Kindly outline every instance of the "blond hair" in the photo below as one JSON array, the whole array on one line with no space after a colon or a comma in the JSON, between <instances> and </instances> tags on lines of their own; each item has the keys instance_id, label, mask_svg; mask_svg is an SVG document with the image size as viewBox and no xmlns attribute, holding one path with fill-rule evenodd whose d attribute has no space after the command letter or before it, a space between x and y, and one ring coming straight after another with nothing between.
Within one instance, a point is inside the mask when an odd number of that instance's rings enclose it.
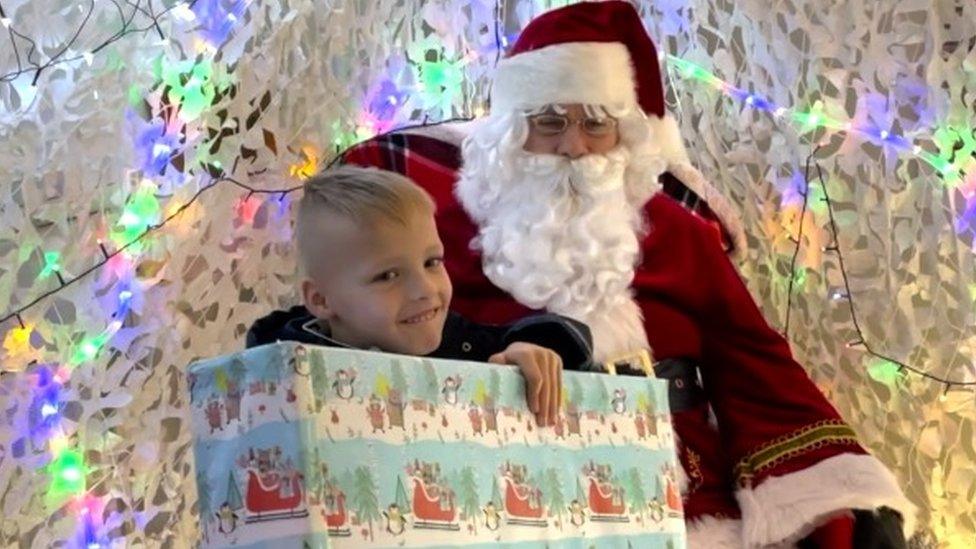
<instances>
[{"instance_id":1,"label":"blond hair","mask_svg":"<svg viewBox=\"0 0 976 549\"><path fill-rule=\"evenodd\" d=\"M304 193L298 204L295 231L295 238L302 267L308 272L315 255L314 248L321 237L317 232L315 220L325 216L341 216L358 224L367 225L378 220L394 221L406 226L414 213L433 213L435 205L429 194L422 188L406 177L397 173L376 168L346 165L328 169L307 179L304 185Z\"/></svg>"}]
</instances>

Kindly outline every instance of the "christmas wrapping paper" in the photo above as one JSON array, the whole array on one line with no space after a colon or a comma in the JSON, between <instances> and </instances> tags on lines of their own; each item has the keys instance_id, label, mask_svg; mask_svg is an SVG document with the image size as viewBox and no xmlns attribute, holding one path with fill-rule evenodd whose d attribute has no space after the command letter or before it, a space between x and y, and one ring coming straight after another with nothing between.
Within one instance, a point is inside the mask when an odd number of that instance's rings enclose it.
<instances>
[{"instance_id":1,"label":"christmas wrapping paper","mask_svg":"<svg viewBox=\"0 0 976 549\"><path fill-rule=\"evenodd\" d=\"M191 408L203 547L388 547L447 546L576 547L580 546L684 548L684 526L676 479L674 439L668 417L665 383L657 379L564 372L563 408L555 427L539 428L525 403L523 379L516 368L282 343L196 363L189 369Z\"/></svg>"}]
</instances>

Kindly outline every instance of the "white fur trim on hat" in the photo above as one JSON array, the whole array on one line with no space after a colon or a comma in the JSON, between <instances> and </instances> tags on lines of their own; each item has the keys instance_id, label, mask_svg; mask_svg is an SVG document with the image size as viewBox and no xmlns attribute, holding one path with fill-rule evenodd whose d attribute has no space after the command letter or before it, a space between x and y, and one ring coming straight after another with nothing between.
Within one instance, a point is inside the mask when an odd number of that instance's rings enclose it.
<instances>
[{"instance_id":1,"label":"white fur trim on hat","mask_svg":"<svg viewBox=\"0 0 976 549\"><path fill-rule=\"evenodd\" d=\"M662 119L655 116L648 116L647 124L651 132L651 139L656 146L660 147L660 155L667 161L668 165L679 164L689 164L689 158L683 142L677 122L669 112Z\"/></svg>"},{"instance_id":2,"label":"white fur trim on hat","mask_svg":"<svg viewBox=\"0 0 976 549\"><path fill-rule=\"evenodd\" d=\"M638 107L633 68L628 50L622 43L572 42L553 45L515 55L500 61L496 70L491 91L491 111L499 113L523 109L527 110L551 104L570 103L601 105L614 109L627 110Z\"/></svg>"},{"instance_id":3,"label":"white fur trim on hat","mask_svg":"<svg viewBox=\"0 0 976 549\"><path fill-rule=\"evenodd\" d=\"M904 496L891 472L875 458L869 455L842 454L822 461L810 467L785 475L768 478L752 489L737 490L736 495L743 515L744 543L746 547L764 547L772 544L796 542L832 515L850 509L873 510L883 506L893 509L902 515L906 538L911 536L915 528L915 508Z\"/></svg>"},{"instance_id":4,"label":"white fur trim on hat","mask_svg":"<svg viewBox=\"0 0 976 549\"><path fill-rule=\"evenodd\" d=\"M650 116L647 121L654 144L660 148L660 154L667 163L667 170L709 205L733 240L733 255L741 257L746 249L746 236L737 209L708 181L700 171L691 164L676 119L669 113L662 118Z\"/></svg>"}]
</instances>

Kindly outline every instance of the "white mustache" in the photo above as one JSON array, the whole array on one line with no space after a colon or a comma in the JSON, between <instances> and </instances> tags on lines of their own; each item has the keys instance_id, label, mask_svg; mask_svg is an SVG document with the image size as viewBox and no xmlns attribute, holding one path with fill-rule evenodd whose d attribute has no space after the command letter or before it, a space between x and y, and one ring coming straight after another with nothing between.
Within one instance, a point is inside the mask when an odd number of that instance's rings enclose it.
<instances>
[{"instance_id":1,"label":"white mustache","mask_svg":"<svg viewBox=\"0 0 976 549\"><path fill-rule=\"evenodd\" d=\"M624 173L630 154L625 148L617 148L605 154L591 154L573 159L560 155L542 154L522 152L519 156L518 162L524 175L538 178L549 188L541 189L552 195L560 196L569 193L579 196L595 196L618 189L624 184Z\"/></svg>"}]
</instances>

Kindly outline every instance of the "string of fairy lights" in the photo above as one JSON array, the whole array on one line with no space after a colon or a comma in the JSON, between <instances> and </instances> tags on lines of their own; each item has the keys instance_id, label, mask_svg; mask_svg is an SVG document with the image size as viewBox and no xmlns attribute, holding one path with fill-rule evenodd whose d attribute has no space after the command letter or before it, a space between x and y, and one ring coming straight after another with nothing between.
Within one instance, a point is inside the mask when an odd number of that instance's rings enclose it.
<instances>
[{"instance_id":1,"label":"string of fairy lights","mask_svg":"<svg viewBox=\"0 0 976 549\"><path fill-rule=\"evenodd\" d=\"M35 397L30 407L30 426L34 438L46 439L51 458L45 469L49 480L47 494L50 505L66 503L79 520L78 540L82 546L93 548L102 546L103 536L99 536L95 517L100 515L104 505L102 498L91 497L86 481L88 471L84 452L60 426L60 415L63 409L63 389L75 368L96 358L122 327L130 311L133 289L129 287L118 292L116 306L106 327L96 334L83 338L68 350L67 358L59 363L38 365L36 359L27 360L35 383ZM66 276L60 264L61 254L53 251L43 252L43 266L37 279L57 278L57 285L1 317L0 325L16 320L16 325L4 338L4 349L29 349L34 325L24 319L28 312L48 299L119 260L131 260L142 242L181 216L211 190L223 185L234 185L243 191L237 214L253 216L255 208L247 205L255 195L273 195L281 202L287 195L299 190L301 186L270 189L254 187L225 174L219 162L201 166L211 179L184 202L160 219L160 207L151 182L141 185L127 200L116 225L122 227L114 237L116 246L112 252L104 240L97 240L101 259L75 276ZM36 45L14 27L4 13L0 13L3 26L8 29L15 52L18 69L2 76L1 82L10 82L33 71L31 86L36 86L41 73L49 67L83 58L91 66L94 54L127 35L158 27L158 21L165 13L183 9L181 17L192 17L194 8L222 28L210 32L215 47L225 39L229 31L226 23L235 21L242 2L227 6L226 17L219 10L221 4L202 0L173 6L159 14L153 14L151 1L145 9L136 5L133 10L152 15L152 24L144 28L130 28L132 17L123 18L123 28L97 47L80 56L65 56L90 19L94 6L90 8L78 30L64 47L42 65L31 57ZM156 74L183 104L167 105L167 116L189 111L191 117L198 115L209 100L218 100L203 89L213 72L197 63L181 64ZM174 143L167 142L164 135L139 136L149 150L143 163L144 175L160 175L176 153ZM300 180L318 171L318 151L303 147L300 153L305 158L289 167L289 175ZM444 66L427 62L420 72L432 90L442 84ZM506 41L500 33L501 3L496 1L494 30L497 45ZM15 35L31 43L25 64L16 48ZM234 173L241 157L237 156L229 173ZM398 96L391 94L389 104L396 105ZM184 175L193 176L193 169L186 169ZM0 368L0 374L11 373Z\"/></svg>"},{"instance_id":2,"label":"string of fairy lights","mask_svg":"<svg viewBox=\"0 0 976 549\"><path fill-rule=\"evenodd\" d=\"M61 421L64 404L64 387L76 367L92 361L120 330L130 313L135 287L120 282L108 323L104 329L71 345L64 360L30 369L34 384L34 396L27 411L28 436L11 442L11 448L15 456L24 453L25 439L33 446L45 443L51 458L44 467L47 479L46 502L51 507L66 506L77 519L76 544L90 549L101 547L106 540L98 531L106 500L92 494L87 482L88 472L84 449L78 446L75 435L67 433ZM50 67L82 59L91 67L95 55L127 36L156 29L161 39L166 39L158 22L170 12L181 13L182 18L206 17L216 28L201 24L197 29L222 42L240 8L241 3L229 5L225 14L218 13L222 5L206 1L177 3L157 13L152 1L121 4L111 0L119 16L120 28L94 47L77 55L72 50L96 10L94 1L78 8L83 15L80 25L67 41L43 62L34 59L40 52L36 42L18 30L0 3L0 25L7 30L17 69L0 76L0 82L12 86L22 75L34 73L29 86L36 87L41 74ZM40 281L55 276L59 284L3 317L0 325L16 319L17 325L8 331L3 343L7 351L31 350L31 337L34 325L24 321L24 313L107 265L124 261L127 269L132 270L131 257L137 256L139 243L182 214L205 192L221 184L237 184L251 195L282 192L251 187L225 176L215 178L159 222L153 221L159 216L159 205L153 184L141 184L127 200L112 236L118 245L111 253L102 239L97 242L103 259L77 275L65 278L60 265L60 253L52 251L43 252L44 265L37 276ZM163 144L156 142L150 155L152 161L162 158L169 161L171 150ZM148 17L149 23L141 27L134 24L138 13ZM192 90L195 98L203 99L202 84ZM17 42L26 46L23 58Z\"/></svg>"},{"instance_id":3,"label":"string of fairy lights","mask_svg":"<svg viewBox=\"0 0 976 549\"><path fill-rule=\"evenodd\" d=\"M94 56L110 45L132 34L141 34L155 30L161 39L166 39L158 22L173 10L192 10L193 6L198 0L175 4L155 14L152 0L144 2L142 0L126 1L124 6L116 0L107 0L115 6L122 26L110 36L84 52L71 55L72 49L88 24L96 9L96 2L92 0L86 12L84 6L79 5L79 10L85 15L77 30L59 50L42 63L33 58L35 53L40 51L37 44L33 39L18 31L0 3L0 25L7 30L16 63L18 69L0 75L0 83L12 81L27 73L33 73L31 85L36 86L41 73L51 67L84 59L90 66ZM137 14L145 15L149 20L145 27L132 26ZM22 58L17 44L18 38L30 45L25 54L26 59ZM126 7L131 8L131 13L126 13Z\"/></svg>"},{"instance_id":4,"label":"string of fairy lights","mask_svg":"<svg viewBox=\"0 0 976 549\"><path fill-rule=\"evenodd\" d=\"M944 385L943 396L953 387L961 387L976 386L976 381L968 381L944 379L875 350L865 336L859 320L843 254L838 238L839 234L834 213L834 207L829 194L820 164L816 163L817 178L823 192L822 199L826 206L831 243L822 249L826 252L830 252L836 255L843 284L843 291L835 293L833 297L845 299L848 307L852 324L857 338L847 343L848 348L861 347L869 355L880 361L874 367L869 369L870 377L892 386L904 372L909 372ZM804 174L804 188L801 192L803 199L801 218L805 217L811 197L810 182L810 170L811 162L821 148L819 144L806 159ZM797 236L791 240L796 244L791 258L790 273L796 272L796 264L802 244L804 223L800 223ZM796 277L791 275L788 282L788 299L784 335L788 337L793 293Z\"/></svg>"},{"instance_id":5,"label":"string of fairy lights","mask_svg":"<svg viewBox=\"0 0 976 549\"><path fill-rule=\"evenodd\" d=\"M822 129L842 132L888 145L901 154L911 154L928 163L952 186L961 182L967 175L976 178L976 173L966 174L965 158L954 159L958 146L952 149L952 159L947 159L924 148L930 142L923 139L914 142L887 129L858 127L852 122L829 118L821 113L777 106L765 97L739 88L721 79L700 66L672 55L666 55L666 59L680 76L703 83L751 108L771 115L778 119L791 120L799 124L802 130L811 131ZM836 255L844 287L843 291L832 292L831 299L845 299L857 338L847 344L848 348L861 348L878 362L868 368L869 376L891 386L906 372L911 373L943 385L943 397L954 387L975 387L976 381L958 380L941 377L877 351L866 337L859 321L839 240L833 207L823 177L821 168L818 162L815 166L823 194L822 199L826 206L831 243L822 250ZM790 237L795 246L790 262L784 337L789 335L797 260L802 246L804 222L810 202L811 162L819 150L818 145L806 159L803 182L802 203L796 237ZM969 169L976 170L976 162L972 162Z\"/></svg>"},{"instance_id":6,"label":"string of fairy lights","mask_svg":"<svg viewBox=\"0 0 976 549\"><path fill-rule=\"evenodd\" d=\"M963 159L946 158L938 153L926 149L932 146L932 140L924 137L914 140L886 128L864 125L859 127L851 120L842 120L829 117L820 110L804 110L777 105L762 95L734 86L694 63L673 55L668 54L664 57L680 76L709 85L720 92L754 110L767 113L778 119L793 120L804 131L823 129L846 133L867 140L882 143L885 147L903 154L912 155L921 159L931 166L950 184L957 184L967 175Z\"/></svg>"},{"instance_id":7,"label":"string of fairy lights","mask_svg":"<svg viewBox=\"0 0 976 549\"><path fill-rule=\"evenodd\" d=\"M47 436L51 459L47 469L50 479L48 494L56 501L68 500L74 512L89 519L82 521L81 535L86 547L99 547L100 540L91 517L97 513L100 504L97 498L86 497L86 467L83 451L75 447L59 425L59 415L63 406L61 393L74 368L95 358L121 328L131 309L134 289L124 286L118 293L114 310L106 327L95 335L83 339L68 351L66 359L52 367L46 365L36 368L36 397L31 408L36 417L35 428ZM151 184L137 189L127 201L119 220L124 237L110 252L104 241L97 242L102 259L76 275L65 277L58 252L45 252L39 278L55 277L59 284L0 317L0 326L16 320L16 327L8 331L3 347L29 347L34 325L24 318L35 307L122 257L135 253L140 243L182 215L206 193L220 186L231 185L241 189L245 203L255 195L283 197L300 189L301 185L278 189L261 188L248 185L218 170L208 170L212 179L164 217L159 215L159 205ZM957 182L967 176L965 163L931 151L931 140L921 138L913 141L888 129L857 127L851 122L832 119L821 112L778 106L761 95L746 91L722 80L702 67L673 55L666 55L665 60L679 76L709 85L750 108L799 124L805 130L822 128L882 142L900 154L913 155L930 165L948 182ZM33 74L31 85L36 86L42 73L53 66L83 59L91 66L94 56L128 35L155 31L165 40L159 23L162 17L175 11L185 18L197 8L212 10L221 3L191 1L175 4L156 13L152 0L121 3L110 0L118 12L122 28L89 50L77 55L72 49L96 9L94 0L89 6L78 29L69 40L44 62L34 59L37 43L18 30L0 3L0 23L7 32L14 50L17 69L0 76L0 83L10 83L26 74ZM939 377L875 351L865 338L859 323L839 243L832 204L824 186L832 243L825 250L836 254L844 282L844 294L858 339L852 344L864 348L867 353L891 365L897 375L908 372L945 385L945 391L954 386L970 386L976 383ZM238 19L243 3L237 1L221 12L206 15L220 27L212 31L219 42ZM495 65L509 39L502 32L503 9L500 0L494 3ZM306 154L306 160L292 166L289 175L302 179L318 170L316 154ZM810 195L810 164L815 152L807 160L803 208L804 215ZM790 268L794 272L802 235L802 222ZM149 19L144 26L133 25L138 13ZM388 101L395 106L403 102L399 90ZM172 151L153 152L169 161ZM17 40L30 46L22 56ZM787 309L787 333L791 306L789 302ZM792 276L789 283L791 296L794 280ZM822 171L815 165L822 184ZM36 366L36 358L27 362Z\"/></svg>"}]
</instances>

